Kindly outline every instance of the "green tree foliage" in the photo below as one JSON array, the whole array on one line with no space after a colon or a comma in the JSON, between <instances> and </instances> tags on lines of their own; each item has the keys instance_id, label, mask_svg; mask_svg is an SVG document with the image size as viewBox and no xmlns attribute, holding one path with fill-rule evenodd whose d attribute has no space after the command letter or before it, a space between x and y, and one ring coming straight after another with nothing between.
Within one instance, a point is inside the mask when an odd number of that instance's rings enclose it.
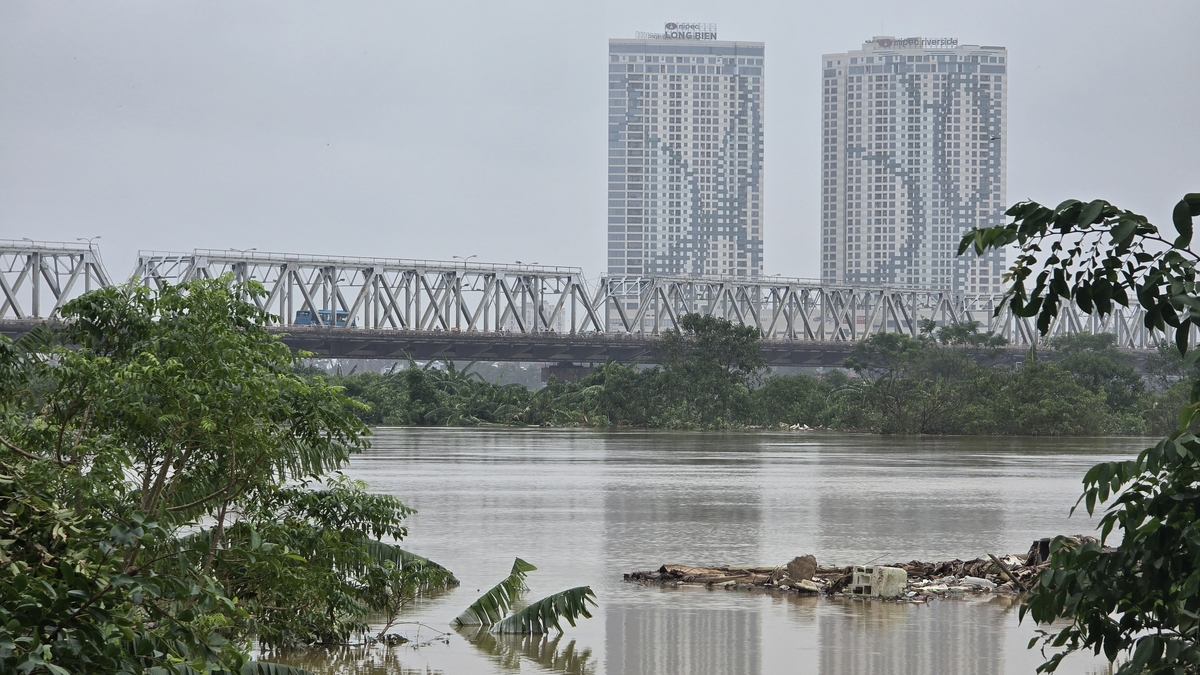
<instances>
[{"instance_id":1,"label":"green tree foliage","mask_svg":"<svg viewBox=\"0 0 1200 675\"><path fill-rule=\"evenodd\" d=\"M817 377L806 375L768 377L763 384L752 392L751 407L755 410L758 423L764 426L787 425L803 425L813 427L831 424L829 411L832 393L845 387L847 377ZM861 425L851 424L852 428Z\"/></svg>"},{"instance_id":2,"label":"green tree foliage","mask_svg":"<svg viewBox=\"0 0 1200 675\"><path fill-rule=\"evenodd\" d=\"M971 402L969 379L975 372L970 368L968 358L958 350L945 348L927 335L915 338L893 333L875 334L857 345L847 363L861 378L856 385L841 392L873 412L883 433L944 433L957 405Z\"/></svg>"},{"instance_id":3,"label":"green tree foliage","mask_svg":"<svg viewBox=\"0 0 1200 675\"><path fill-rule=\"evenodd\" d=\"M721 319L692 314L681 318L682 331L667 334L660 343L664 365L643 370L611 363L600 367L579 383L565 383L553 379L545 387L534 392L519 384L502 385L488 382L470 367L459 369L452 363L427 363L422 367L410 361L406 368L381 374L367 373L319 378L343 386L347 393L368 407L357 412L365 423L432 426L494 424L553 426L584 425L645 426L673 428L720 428L745 426L750 416L750 390L764 370L759 331Z\"/></svg>"},{"instance_id":4,"label":"green tree foliage","mask_svg":"<svg viewBox=\"0 0 1200 675\"><path fill-rule=\"evenodd\" d=\"M1011 435L1060 436L1113 434L1121 430L1110 417L1102 396L1091 392L1077 383L1070 373L1054 364L1039 362L1032 353L1022 366L1013 370L1008 377L999 378L990 405L987 390L977 392L975 403L963 418L966 428L973 432Z\"/></svg>"},{"instance_id":5,"label":"green tree foliage","mask_svg":"<svg viewBox=\"0 0 1200 675\"><path fill-rule=\"evenodd\" d=\"M598 367L579 383L552 380L541 390L486 382L468 368L431 363L421 367L411 362L405 370L327 378L368 407L358 410L363 421L372 424L457 425L621 426L684 429L711 429L802 425L868 432L915 434L1087 435L1142 434L1172 427L1182 384L1151 392L1110 335L1057 338L1042 355L1030 354L1017 366L1005 364L1011 356L1002 337L982 332L977 322L940 326L926 322L917 338L892 333L876 334L858 344L847 364L855 377L837 369L820 375L765 376L759 332L717 318L688 315L680 319L683 330L665 335L659 347L663 365L641 369L612 363ZM1164 374L1177 366L1163 360Z\"/></svg>"},{"instance_id":6,"label":"green tree foliage","mask_svg":"<svg viewBox=\"0 0 1200 675\"><path fill-rule=\"evenodd\" d=\"M1191 431L1200 411L1200 379L1192 379L1189 397L1170 436L1132 461L1101 463L1086 473L1081 503L1090 515L1103 507L1100 543L1079 544L1061 537L1053 541L1050 568L1043 572L1020 614L1044 626L1065 618L1069 625L1043 635L1044 644L1056 652L1038 671L1053 672L1067 654L1088 649L1114 660L1125 655L1119 673L1187 673L1200 671L1200 529L1200 441ZM1064 302L1073 302L1084 312L1104 315L1135 302L1145 310L1145 326L1172 333L1178 353L1187 357L1170 377L1189 378L1198 352L1188 353L1191 328L1197 323L1200 298L1196 284L1197 255L1191 250L1194 217L1200 214L1200 194L1188 194L1173 210L1176 237L1163 234L1144 217L1100 200L1085 203L1071 199L1052 209L1030 201L1010 208L1011 224L976 230L961 240L960 253L1016 244L1020 249L1005 300L1019 316L1035 316L1043 334L1048 331ZM1097 383L1107 399L1110 386L1123 380L1109 364L1092 363L1078 369L1076 377ZM1115 534L1121 538L1116 548L1102 546ZM1170 362L1157 363L1158 373L1168 373Z\"/></svg>"},{"instance_id":7,"label":"green tree foliage","mask_svg":"<svg viewBox=\"0 0 1200 675\"><path fill-rule=\"evenodd\" d=\"M1028 354L1023 364L1016 367L997 367L991 362L1002 356L1003 338L980 333L977 322L938 329L930 324L917 339L897 334L877 334L858 344L848 363L860 377L836 392L833 397L843 399L842 409L859 410L858 424L864 429L887 433L1037 435L1080 435L1113 432L1119 430L1107 424L1103 399L1075 382L1070 373L1052 364L1040 362L1035 352Z\"/></svg>"},{"instance_id":8,"label":"green tree foliage","mask_svg":"<svg viewBox=\"0 0 1200 675\"><path fill-rule=\"evenodd\" d=\"M1096 335L1081 333L1059 336L1050 341L1058 357L1056 363L1059 367L1071 373L1080 385L1095 393L1104 395L1106 403L1111 411L1121 413L1134 411L1145 390L1145 384L1140 374L1131 366L1132 357L1116 348L1116 336L1110 333Z\"/></svg>"},{"instance_id":9,"label":"green tree foliage","mask_svg":"<svg viewBox=\"0 0 1200 675\"><path fill-rule=\"evenodd\" d=\"M1147 435L1162 436L1168 435L1178 428L1178 412L1190 402L1192 383L1200 379L1200 366L1194 363L1188 363L1173 343L1164 340L1158 344L1156 352L1147 359L1145 367L1148 384L1159 393L1147 397L1142 413ZM1191 430L1195 432L1200 423L1193 423Z\"/></svg>"},{"instance_id":10,"label":"green tree foliage","mask_svg":"<svg viewBox=\"0 0 1200 675\"><path fill-rule=\"evenodd\" d=\"M0 671L32 673L241 671L251 639L267 647L343 640L365 631L368 614L392 611L408 597L454 581L447 571L389 545L406 534L401 520L412 512L394 498L368 494L364 486L332 474L365 445L365 426L351 411L363 407L321 380L296 376L293 354L264 329L266 315L245 298L263 294L260 286L232 287L226 279L163 288L107 288L89 293L63 307L65 326L56 332L37 331L15 344L0 338L0 563L9 573L0 577Z\"/></svg>"},{"instance_id":11,"label":"green tree foliage","mask_svg":"<svg viewBox=\"0 0 1200 675\"><path fill-rule=\"evenodd\" d=\"M667 332L660 341L659 348L663 361L663 379L667 390L674 394L672 403L678 416L692 423L686 426L712 428L730 425L730 420L748 407L749 388L767 367L761 352L761 333L757 328L736 324L718 317L687 314L679 319L679 330Z\"/></svg>"}]
</instances>

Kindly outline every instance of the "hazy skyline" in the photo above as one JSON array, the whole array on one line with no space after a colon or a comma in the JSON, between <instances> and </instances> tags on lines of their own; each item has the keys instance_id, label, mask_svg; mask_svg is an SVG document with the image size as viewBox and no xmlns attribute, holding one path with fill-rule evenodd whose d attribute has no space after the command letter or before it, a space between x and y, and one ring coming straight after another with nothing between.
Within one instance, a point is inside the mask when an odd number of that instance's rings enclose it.
<instances>
[{"instance_id":1,"label":"hazy skyline","mask_svg":"<svg viewBox=\"0 0 1200 675\"><path fill-rule=\"evenodd\" d=\"M1200 43L1191 34L1200 22L1200 2L1177 2L807 3L433 3L76 3L0 2L0 237L63 240L99 235L107 267L117 279L130 273L136 249L248 248L299 253L447 259L475 254L480 261L579 265L591 279L604 274L606 246L607 40L660 29L665 21L716 22L721 40L765 41L771 85L765 101L765 273L817 277L820 269L821 54L852 50L874 35L954 37L964 44L1003 45L1009 53L1008 201L1103 197L1143 213L1168 229L1170 208L1183 193L1200 188Z\"/></svg>"}]
</instances>

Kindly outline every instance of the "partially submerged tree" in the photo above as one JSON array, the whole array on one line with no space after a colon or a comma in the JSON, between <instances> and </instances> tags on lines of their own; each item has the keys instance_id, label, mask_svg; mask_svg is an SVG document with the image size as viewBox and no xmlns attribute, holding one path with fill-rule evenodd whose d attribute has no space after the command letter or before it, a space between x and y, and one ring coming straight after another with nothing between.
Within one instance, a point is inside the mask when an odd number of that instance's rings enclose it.
<instances>
[{"instance_id":1,"label":"partially submerged tree","mask_svg":"<svg viewBox=\"0 0 1200 675\"><path fill-rule=\"evenodd\" d=\"M528 573L538 568L518 557L514 561L510 574L503 580L475 601L453 621L455 626L491 626L501 621L508 612L520 593L527 589L524 581Z\"/></svg>"},{"instance_id":2,"label":"partially submerged tree","mask_svg":"<svg viewBox=\"0 0 1200 675\"><path fill-rule=\"evenodd\" d=\"M534 602L521 609L509 614L520 594L527 589L523 581L529 572L536 570L534 566L517 557L508 576L478 599L454 620L453 624L460 628L475 626L498 633L509 634L544 634L553 629L561 634L563 630L559 620L565 619L572 627L578 618L592 618L587 604L595 605L595 596L590 587L583 586L556 593Z\"/></svg>"},{"instance_id":3,"label":"partially submerged tree","mask_svg":"<svg viewBox=\"0 0 1200 675\"><path fill-rule=\"evenodd\" d=\"M1178 430L1131 461L1099 463L1086 474L1080 502L1089 514L1102 507L1101 543L1117 532L1122 540L1114 550L1059 537L1052 544L1052 559L1020 612L1043 626L1064 618L1071 624L1042 636L1044 646L1056 651L1038 672L1053 672L1067 654L1085 649L1114 660L1126 654L1118 673L1184 673L1200 671L1200 440L1189 430L1200 415L1200 378L1191 385L1190 401L1178 414ZM1200 326L1200 290L1196 278L1197 254L1191 250L1194 217L1200 216L1200 194L1187 194L1173 209L1174 237L1162 233L1144 217L1101 200L1086 202L1069 200L1052 209L1030 201L1010 208L1010 224L975 230L962 239L959 254L1016 244L1021 252L1013 266L1005 301L1017 316L1035 317L1043 335L1049 330L1064 303L1073 302L1081 311L1103 315L1135 303L1145 310L1144 326L1170 334L1187 367L1196 363L1200 353L1191 344L1193 326Z\"/></svg>"},{"instance_id":4,"label":"partially submerged tree","mask_svg":"<svg viewBox=\"0 0 1200 675\"><path fill-rule=\"evenodd\" d=\"M267 315L243 297L263 295L262 286L230 287L223 278L153 291L141 287L107 288L86 294L64 306L65 326L54 332L38 331L15 343L0 339L0 566L0 671L29 673L238 671L244 665L252 638L265 647L339 641L365 632L368 613L391 612L409 595L455 582L446 570L395 548L411 511L393 497L367 494L364 486L334 473L365 445L365 426L350 412L356 405L336 388L295 374L292 352L265 329Z\"/></svg>"}]
</instances>

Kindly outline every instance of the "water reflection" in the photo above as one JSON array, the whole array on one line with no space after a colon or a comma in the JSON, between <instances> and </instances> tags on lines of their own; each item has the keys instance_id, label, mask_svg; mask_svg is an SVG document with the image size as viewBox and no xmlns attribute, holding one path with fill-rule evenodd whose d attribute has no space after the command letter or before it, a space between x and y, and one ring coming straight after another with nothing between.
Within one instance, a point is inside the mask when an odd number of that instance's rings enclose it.
<instances>
[{"instance_id":1,"label":"water reflection","mask_svg":"<svg viewBox=\"0 0 1200 675\"><path fill-rule=\"evenodd\" d=\"M681 673L696 675L756 675L763 672L760 648L762 640L761 616L754 611L717 609L693 611L661 606L633 605L611 605L606 608L605 629L605 665L607 675L635 675Z\"/></svg>"},{"instance_id":2,"label":"water reflection","mask_svg":"<svg viewBox=\"0 0 1200 675\"><path fill-rule=\"evenodd\" d=\"M456 675L497 674L514 671L643 675L811 672L845 675L853 673L1032 673L1043 659L1025 648L1034 627L1017 625L1015 613L994 598L983 602L955 600L922 606L836 601L717 590L649 588L621 581L621 573L666 563L778 563L808 552L827 564L943 559L1023 551L1034 538L1092 528L1085 518L1065 519L1085 470L1097 461L1133 456L1145 443L1134 439L907 439L834 434L707 434L573 431L404 429L379 432L371 450L356 459L347 473L418 508L405 547L448 566L464 581L459 589L415 603L406 619L444 627L481 592L507 573L516 554L540 567L530 578L532 598L587 583L597 592L600 610L558 639L483 636L471 642L455 633L447 644L425 649L398 648L396 656L336 656L308 661L318 672L364 674L424 666ZM1105 665L1084 659L1064 664L1063 675L1103 672Z\"/></svg>"},{"instance_id":3,"label":"water reflection","mask_svg":"<svg viewBox=\"0 0 1200 675\"><path fill-rule=\"evenodd\" d=\"M648 472L642 467L627 470L617 467L610 469L610 479L604 490L603 505L605 552L611 570L623 570L622 565L672 561L707 562L752 562L757 553L763 516L760 491L748 488L742 480L731 480L731 472L758 472L760 463L755 456L739 457L735 469L728 460L684 457L676 459L668 477L656 471ZM656 557L649 559L644 554L652 551Z\"/></svg>"},{"instance_id":4,"label":"water reflection","mask_svg":"<svg viewBox=\"0 0 1200 675\"><path fill-rule=\"evenodd\" d=\"M596 668L591 649L578 647L574 639L564 640L563 634L551 635L518 635L496 634L485 628L463 628L458 631L473 646L504 670L520 670L524 660L535 663L547 671L569 675L595 675Z\"/></svg>"},{"instance_id":5,"label":"water reflection","mask_svg":"<svg viewBox=\"0 0 1200 675\"><path fill-rule=\"evenodd\" d=\"M917 478L904 487L902 480L890 491L877 490L875 486L853 485L853 479L848 479L844 490L825 490L816 502L820 525L818 549L825 561L835 564L864 564L869 561L852 556L864 550L877 550L884 559L875 561L888 563L918 558L953 559L965 555L982 555L982 550L1005 554L1010 551L995 550L1005 531L1005 516L1002 510L989 506L1004 498L998 491L981 488L974 489L968 504L959 496L946 494L945 485ZM954 540L952 545L937 545L946 540ZM934 549L939 555L929 556L930 549ZM958 508L947 508L947 504L959 504Z\"/></svg>"},{"instance_id":6,"label":"water reflection","mask_svg":"<svg viewBox=\"0 0 1200 675\"><path fill-rule=\"evenodd\" d=\"M862 673L881 675L919 675L929 673L955 673L998 674L1005 671L1003 628L1007 622L1003 610L970 600L951 600L920 604L849 600L830 603L833 607L818 618L820 653L820 674L825 675L848 675Z\"/></svg>"},{"instance_id":7,"label":"water reflection","mask_svg":"<svg viewBox=\"0 0 1200 675\"><path fill-rule=\"evenodd\" d=\"M411 663L413 654L411 649L376 646L349 646L337 648L317 649L266 655L261 658L265 660L303 668L324 675L443 675L442 671L429 668L413 668L402 663L401 658Z\"/></svg>"}]
</instances>

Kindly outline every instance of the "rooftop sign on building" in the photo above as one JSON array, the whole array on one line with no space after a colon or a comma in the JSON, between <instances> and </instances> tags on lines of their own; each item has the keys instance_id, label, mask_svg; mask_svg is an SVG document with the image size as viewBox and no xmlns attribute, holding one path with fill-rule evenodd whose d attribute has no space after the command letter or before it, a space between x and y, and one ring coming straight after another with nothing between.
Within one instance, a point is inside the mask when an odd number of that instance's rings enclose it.
<instances>
[{"instance_id":1,"label":"rooftop sign on building","mask_svg":"<svg viewBox=\"0 0 1200 675\"><path fill-rule=\"evenodd\" d=\"M636 32L634 36L638 39L679 40L718 40L717 24L713 23L675 22L666 22L662 33Z\"/></svg>"},{"instance_id":2,"label":"rooftop sign on building","mask_svg":"<svg viewBox=\"0 0 1200 675\"><path fill-rule=\"evenodd\" d=\"M908 48L943 49L952 49L958 46L958 38L926 38L914 37L904 38L876 37L871 41L878 47L884 49L904 49Z\"/></svg>"}]
</instances>

